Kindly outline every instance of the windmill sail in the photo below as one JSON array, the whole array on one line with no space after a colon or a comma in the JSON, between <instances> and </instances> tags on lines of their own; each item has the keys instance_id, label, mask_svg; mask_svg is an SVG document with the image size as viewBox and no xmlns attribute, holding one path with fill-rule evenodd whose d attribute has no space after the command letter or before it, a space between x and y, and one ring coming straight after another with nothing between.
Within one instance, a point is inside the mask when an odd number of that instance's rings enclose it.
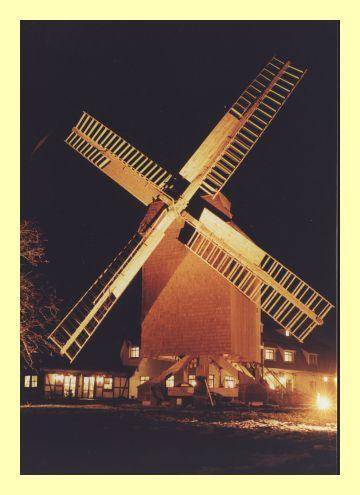
<instances>
[{"instance_id":1,"label":"windmill sail","mask_svg":"<svg viewBox=\"0 0 360 495\"><path fill-rule=\"evenodd\" d=\"M184 211L183 216L194 230L186 245L190 250L225 278L242 293L255 303L259 303L262 310L299 340L303 341L316 326L322 324L325 317L333 305L283 265L257 246L244 235L236 231L209 211L205 209L199 222Z\"/></svg>"},{"instance_id":2,"label":"windmill sail","mask_svg":"<svg viewBox=\"0 0 360 495\"><path fill-rule=\"evenodd\" d=\"M150 255L158 245L163 237L164 233L178 214L171 209L162 209L156 217L151 220L151 224L145 229L144 228L132 238L124 249L116 256L83 296L72 308L54 330L49 337L59 349L61 354L66 356L72 362L82 349L138 272Z\"/></svg>"},{"instance_id":3,"label":"windmill sail","mask_svg":"<svg viewBox=\"0 0 360 495\"><path fill-rule=\"evenodd\" d=\"M81 117L66 139L65 142L71 147L145 204L149 205L156 197L171 205L178 196L173 176L163 168L96 119L84 111Z\"/></svg>"},{"instance_id":4,"label":"windmill sail","mask_svg":"<svg viewBox=\"0 0 360 495\"><path fill-rule=\"evenodd\" d=\"M248 86L182 169L179 173L190 182L200 175L204 177L200 188L208 194L215 196L223 187L243 162L248 154L271 123L301 80L306 72L292 66L290 61L284 62L274 56Z\"/></svg>"}]
</instances>

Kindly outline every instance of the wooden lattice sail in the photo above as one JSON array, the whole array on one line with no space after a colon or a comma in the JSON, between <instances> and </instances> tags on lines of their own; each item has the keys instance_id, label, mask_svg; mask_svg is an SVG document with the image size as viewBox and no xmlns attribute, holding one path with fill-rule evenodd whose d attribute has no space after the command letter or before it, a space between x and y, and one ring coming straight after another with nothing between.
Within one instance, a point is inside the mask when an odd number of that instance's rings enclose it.
<instances>
[{"instance_id":1,"label":"wooden lattice sail","mask_svg":"<svg viewBox=\"0 0 360 495\"><path fill-rule=\"evenodd\" d=\"M325 317L333 305L282 264L257 246L245 236L234 229L209 211L205 209L199 221L187 213L183 213L184 218L193 228L193 232L187 243L187 247L195 254L221 275L242 293L255 303L260 302L261 309L296 338L301 341L318 325L322 324Z\"/></svg>"},{"instance_id":2,"label":"wooden lattice sail","mask_svg":"<svg viewBox=\"0 0 360 495\"><path fill-rule=\"evenodd\" d=\"M106 126L84 111L79 120L70 133L65 142L77 152L136 197L146 205L150 204L158 196L168 204L175 202L173 196L177 196L172 175L156 162L152 160Z\"/></svg>"},{"instance_id":3,"label":"wooden lattice sail","mask_svg":"<svg viewBox=\"0 0 360 495\"><path fill-rule=\"evenodd\" d=\"M214 196L219 192L242 163L248 154L276 116L305 74L306 70L301 70L292 66L290 61L283 62L274 56L265 66L248 86L181 170L180 174L191 183L199 174L204 176L200 187L206 193Z\"/></svg>"},{"instance_id":4,"label":"wooden lattice sail","mask_svg":"<svg viewBox=\"0 0 360 495\"><path fill-rule=\"evenodd\" d=\"M165 232L177 215L172 209L168 210L163 209L141 233L136 233L126 246L111 262L81 298L70 310L49 336L52 341L59 349L61 354L65 355L72 362L101 323L148 258L161 241Z\"/></svg>"}]
</instances>

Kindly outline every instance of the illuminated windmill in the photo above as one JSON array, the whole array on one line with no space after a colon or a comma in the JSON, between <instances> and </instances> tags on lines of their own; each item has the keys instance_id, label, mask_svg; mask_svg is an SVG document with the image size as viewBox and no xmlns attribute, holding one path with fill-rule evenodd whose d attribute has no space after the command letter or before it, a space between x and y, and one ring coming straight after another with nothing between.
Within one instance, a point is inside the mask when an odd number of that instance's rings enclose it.
<instances>
[{"instance_id":1,"label":"illuminated windmill","mask_svg":"<svg viewBox=\"0 0 360 495\"><path fill-rule=\"evenodd\" d=\"M229 284L300 341L304 340L317 325L321 325L333 305L278 261L257 246L246 236L205 207L198 219L187 210L190 200L200 190L215 201L226 183L236 171L302 79L306 71L295 68L290 61L284 62L274 56L244 91L181 170L180 174L183 179L174 177L164 169L94 118L85 111L65 142L149 208L137 232L57 326L49 337L69 360L73 361L130 283L164 238L166 232L179 218L184 224L187 235L182 241L191 252L208 267L222 276L224 284Z\"/></svg>"}]
</instances>

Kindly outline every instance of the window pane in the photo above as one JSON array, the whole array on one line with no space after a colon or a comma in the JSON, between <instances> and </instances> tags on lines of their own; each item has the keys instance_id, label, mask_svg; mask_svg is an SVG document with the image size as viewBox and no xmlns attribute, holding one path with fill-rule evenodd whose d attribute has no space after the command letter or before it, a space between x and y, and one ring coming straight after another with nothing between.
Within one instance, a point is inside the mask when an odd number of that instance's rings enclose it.
<instances>
[{"instance_id":1,"label":"window pane","mask_svg":"<svg viewBox=\"0 0 360 495\"><path fill-rule=\"evenodd\" d=\"M268 360L274 360L274 350L272 349L265 349L265 359Z\"/></svg>"},{"instance_id":2,"label":"window pane","mask_svg":"<svg viewBox=\"0 0 360 495\"><path fill-rule=\"evenodd\" d=\"M171 388L174 387L174 376L169 377L166 381L166 386L167 388Z\"/></svg>"},{"instance_id":3,"label":"window pane","mask_svg":"<svg viewBox=\"0 0 360 495\"><path fill-rule=\"evenodd\" d=\"M24 378L24 386L25 388L29 388L30 386L30 375L26 375Z\"/></svg>"},{"instance_id":4,"label":"window pane","mask_svg":"<svg viewBox=\"0 0 360 495\"><path fill-rule=\"evenodd\" d=\"M293 352L289 351L285 351L284 354L284 361L288 362L292 362L293 360Z\"/></svg>"},{"instance_id":5,"label":"window pane","mask_svg":"<svg viewBox=\"0 0 360 495\"><path fill-rule=\"evenodd\" d=\"M149 381L149 376L140 376L140 384L142 384L148 381Z\"/></svg>"},{"instance_id":6,"label":"window pane","mask_svg":"<svg viewBox=\"0 0 360 495\"><path fill-rule=\"evenodd\" d=\"M139 347L130 347L129 352L130 354L130 358L138 358L139 356Z\"/></svg>"},{"instance_id":7,"label":"window pane","mask_svg":"<svg viewBox=\"0 0 360 495\"><path fill-rule=\"evenodd\" d=\"M235 382L234 377L226 376L225 379L225 388L234 388L235 384Z\"/></svg>"},{"instance_id":8,"label":"window pane","mask_svg":"<svg viewBox=\"0 0 360 495\"><path fill-rule=\"evenodd\" d=\"M189 380L188 380L190 385L194 387L196 386L196 375L194 374L189 374Z\"/></svg>"},{"instance_id":9,"label":"window pane","mask_svg":"<svg viewBox=\"0 0 360 495\"><path fill-rule=\"evenodd\" d=\"M104 380L104 387L102 387L106 390L111 390L113 386L113 378L111 377L105 377Z\"/></svg>"},{"instance_id":10,"label":"window pane","mask_svg":"<svg viewBox=\"0 0 360 495\"><path fill-rule=\"evenodd\" d=\"M37 375L32 375L31 380L31 386L34 388L38 387L37 386L37 382L38 378Z\"/></svg>"}]
</instances>

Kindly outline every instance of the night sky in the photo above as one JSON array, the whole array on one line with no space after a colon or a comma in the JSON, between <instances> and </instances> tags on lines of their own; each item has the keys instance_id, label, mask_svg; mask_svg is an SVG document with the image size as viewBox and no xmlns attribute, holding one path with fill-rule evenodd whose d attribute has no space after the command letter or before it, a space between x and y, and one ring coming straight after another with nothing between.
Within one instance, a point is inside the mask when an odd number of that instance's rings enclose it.
<instances>
[{"instance_id":1,"label":"night sky","mask_svg":"<svg viewBox=\"0 0 360 495\"><path fill-rule=\"evenodd\" d=\"M338 24L334 22L22 22L21 92L22 102L22 155L21 213L23 218L36 219L47 237L48 262L43 272L60 295L64 309L79 296L127 241L146 211L140 203L62 142L84 109L92 114L171 172L177 173L249 82L273 55L291 59L296 67L309 69L307 75L223 191L231 201L236 222L261 247L277 258L331 301L336 302L337 272L336 251L337 247L338 51ZM108 345L118 350L117 341L135 320L139 305L139 280L136 280L83 353L95 356ZM334 311L317 334L330 344L334 343L336 320ZM32 154L35 147L46 136L45 142Z\"/></svg>"}]
</instances>

